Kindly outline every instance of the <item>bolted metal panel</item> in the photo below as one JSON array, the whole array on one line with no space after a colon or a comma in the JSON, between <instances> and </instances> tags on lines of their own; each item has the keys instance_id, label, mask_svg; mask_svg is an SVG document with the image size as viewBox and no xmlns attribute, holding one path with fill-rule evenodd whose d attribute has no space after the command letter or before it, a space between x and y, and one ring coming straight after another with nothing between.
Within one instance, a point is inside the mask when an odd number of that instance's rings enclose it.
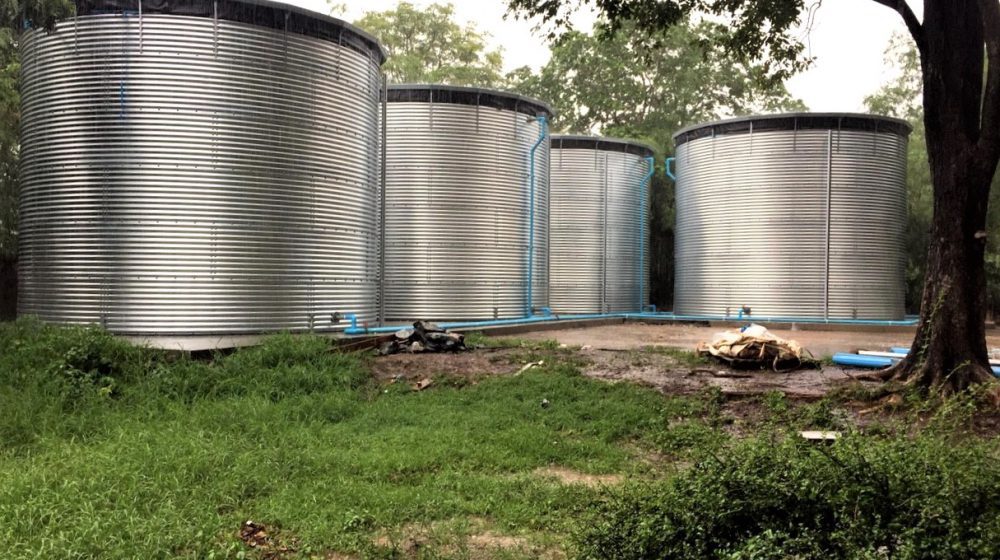
<instances>
[{"instance_id":1,"label":"bolted metal panel","mask_svg":"<svg viewBox=\"0 0 1000 560\"><path fill-rule=\"evenodd\" d=\"M80 16L58 23L53 32L30 31L22 41L23 87L21 235L19 312L59 323L101 323L114 332L144 334L229 333L340 328L334 314L356 313L362 320L375 320L378 265L378 126L381 50L352 28L320 15L313 23L307 13L260 2L239 13L244 20L279 10L270 25L229 21L216 17L169 15L152 11ZM289 21L310 33L289 32ZM337 40L317 35L337 32Z\"/></svg>"},{"instance_id":2,"label":"bolted metal panel","mask_svg":"<svg viewBox=\"0 0 1000 560\"><path fill-rule=\"evenodd\" d=\"M515 318L525 316L529 230L529 152L543 130L537 116L550 114L550 110L538 102L503 92L446 86L400 86L390 86L387 107L385 282L385 310L387 320L486 320L496 318ZM547 137L536 150L536 168L533 276L533 308L538 309L548 306L549 142Z\"/></svg>"},{"instance_id":3,"label":"bolted metal panel","mask_svg":"<svg viewBox=\"0 0 1000 560\"><path fill-rule=\"evenodd\" d=\"M799 114L739 119L695 127L677 133L677 199L675 311L678 315L736 316L743 305L752 308L752 316L884 320L903 319L905 284L906 161L908 128L902 121L866 115Z\"/></svg>"},{"instance_id":4,"label":"bolted metal panel","mask_svg":"<svg viewBox=\"0 0 1000 560\"><path fill-rule=\"evenodd\" d=\"M554 136L551 156L550 305L555 313L610 313L640 310L640 302L648 302L648 281L639 281L648 277L649 244L640 242L642 236L648 237L648 227L642 224L642 204L648 205L648 186L642 186L650 167L644 158L653 154L649 147L621 140L572 136ZM641 246L645 248L645 257L640 259ZM644 293L639 297L640 282Z\"/></svg>"}]
</instances>

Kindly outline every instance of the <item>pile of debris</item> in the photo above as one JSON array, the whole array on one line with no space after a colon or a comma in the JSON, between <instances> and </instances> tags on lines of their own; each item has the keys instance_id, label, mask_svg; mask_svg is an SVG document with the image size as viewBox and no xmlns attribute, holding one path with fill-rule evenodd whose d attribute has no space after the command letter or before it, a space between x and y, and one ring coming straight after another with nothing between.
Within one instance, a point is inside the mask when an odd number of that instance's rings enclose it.
<instances>
[{"instance_id":1,"label":"pile of debris","mask_svg":"<svg viewBox=\"0 0 1000 560\"><path fill-rule=\"evenodd\" d=\"M752 324L737 331L728 331L718 334L711 343L702 343L697 346L696 353L701 356L711 356L735 368L744 369L760 369L769 368L777 372L791 371L804 367L816 367L819 363L810 357L804 356L808 352L795 341L785 340L772 334L763 326Z\"/></svg>"},{"instance_id":2,"label":"pile of debris","mask_svg":"<svg viewBox=\"0 0 1000 560\"><path fill-rule=\"evenodd\" d=\"M382 345L379 350L380 355L387 355L401 353L448 352L458 352L467 350L462 334L449 332L430 322L416 321L411 329L403 329L396 332L392 339Z\"/></svg>"}]
</instances>

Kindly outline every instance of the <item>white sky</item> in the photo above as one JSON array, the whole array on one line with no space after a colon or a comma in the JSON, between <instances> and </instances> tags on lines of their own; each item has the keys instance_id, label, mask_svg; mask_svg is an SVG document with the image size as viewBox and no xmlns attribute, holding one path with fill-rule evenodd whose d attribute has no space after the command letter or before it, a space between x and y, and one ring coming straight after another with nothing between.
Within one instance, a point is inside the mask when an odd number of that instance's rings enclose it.
<instances>
[{"instance_id":1,"label":"white sky","mask_svg":"<svg viewBox=\"0 0 1000 560\"><path fill-rule=\"evenodd\" d=\"M863 111L863 97L875 91L895 74L885 65L883 53L893 32L906 32L901 18L893 11L870 0L824 0L816 13L813 27L807 42L811 55L816 59L813 68L791 79L787 86L792 94L801 99L814 111ZM460 23L471 23L490 35L492 46L502 48L506 70L528 65L536 69L548 60L549 52L543 33L533 32L534 22L505 18L506 4L503 0L452 0ZM341 17L349 21L357 20L365 11L380 11L393 8L399 0L337 0L347 6L347 13ZM328 13L330 8L326 0L282 0L321 13ZM589 30L593 22L593 14L581 13L574 22L578 28ZM431 4L435 0L410 0L416 7ZM914 9L920 14L920 5L913 5Z\"/></svg>"}]
</instances>

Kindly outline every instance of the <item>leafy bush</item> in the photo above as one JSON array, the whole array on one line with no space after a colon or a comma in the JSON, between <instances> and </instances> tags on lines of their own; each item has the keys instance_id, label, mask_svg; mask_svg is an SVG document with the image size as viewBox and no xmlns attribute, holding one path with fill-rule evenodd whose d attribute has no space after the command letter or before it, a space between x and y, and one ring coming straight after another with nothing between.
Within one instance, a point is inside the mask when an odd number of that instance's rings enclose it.
<instances>
[{"instance_id":1,"label":"leafy bush","mask_svg":"<svg viewBox=\"0 0 1000 560\"><path fill-rule=\"evenodd\" d=\"M923 435L914 440L846 438L827 448L793 440L753 439L738 444L722 458L713 455L671 481L655 484L629 486L596 506L596 511L578 537L580 558L765 560L770 559L945 559L1000 558L1000 477L996 477L997 447L979 441L957 443L932 435Z\"/></svg>"},{"instance_id":2,"label":"leafy bush","mask_svg":"<svg viewBox=\"0 0 1000 560\"><path fill-rule=\"evenodd\" d=\"M348 401L358 401L357 392L370 378L358 357L332 351L329 340L321 337L281 335L267 338L259 347L244 349L211 361L199 361L183 355L138 347L95 327L58 327L27 318L11 323L0 323L0 438L0 453L20 450L48 435L83 438L112 430L115 424L107 416L115 412L139 411L146 415L175 403L189 404L198 401L258 396L274 403L292 396L318 395L324 398L302 404L289 413L293 418L337 418L349 413L352 406Z\"/></svg>"}]
</instances>

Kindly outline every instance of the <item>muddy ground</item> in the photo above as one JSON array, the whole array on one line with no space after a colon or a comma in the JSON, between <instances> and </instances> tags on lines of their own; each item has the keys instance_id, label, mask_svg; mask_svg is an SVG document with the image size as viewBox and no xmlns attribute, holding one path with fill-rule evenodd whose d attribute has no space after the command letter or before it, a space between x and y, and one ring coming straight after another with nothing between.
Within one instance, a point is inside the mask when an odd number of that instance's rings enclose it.
<instances>
[{"instance_id":1,"label":"muddy ground","mask_svg":"<svg viewBox=\"0 0 1000 560\"><path fill-rule=\"evenodd\" d=\"M516 335L516 338L528 340L553 340L572 346L591 346L601 349L632 349L650 346L691 350L700 342L709 340L726 328L687 324L664 324L624 323L594 327L534 332ZM913 337L913 332L866 332L843 330L810 330L804 327L804 330L771 330L775 334L783 338L796 340L817 358L831 356L837 352L854 352L858 350L886 350L892 346L909 347ZM1000 329L989 329L987 339L988 346L993 354L1000 354Z\"/></svg>"},{"instance_id":2,"label":"muddy ground","mask_svg":"<svg viewBox=\"0 0 1000 560\"><path fill-rule=\"evenodd\" d=\"M839 383L851 380L851 376L860 371L829 366L786 373L766 371L737 371L712 362L697 362L679 353L654 347L623 349L601 348L579 348L567 346L554 351L551 358L568 359L577 362L585 376L613 382L626 381L656 388L666 394L693 394L715 386L728 396L750 396L778 390L793 398L818 399ZM442 377L459 377L472 380L491 375L513 375L530 365L546 358L546 351L521 348L486 348L458 354L400 354L376 358L372 365L375 376L383 380L400 379L415 383L421 380Z\"/></svg>"}]
</instances>

